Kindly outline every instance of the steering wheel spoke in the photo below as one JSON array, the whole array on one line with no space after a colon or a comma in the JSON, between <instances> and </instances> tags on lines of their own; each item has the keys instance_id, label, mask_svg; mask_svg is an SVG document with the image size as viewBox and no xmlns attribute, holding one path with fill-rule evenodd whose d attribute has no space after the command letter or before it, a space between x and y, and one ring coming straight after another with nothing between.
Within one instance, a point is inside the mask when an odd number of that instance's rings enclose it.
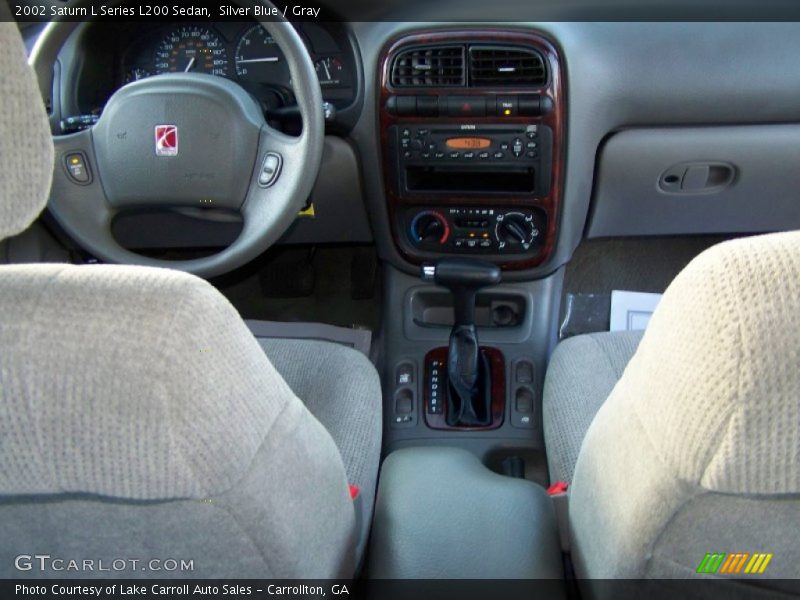
<instances>
[{"instance_id":1,"label":"steering wheel spoke","mask_svg":"<svg viewBox=\"0 0 800 600\"><path fill-rule=\"evenodd\" d=\"M55 152L54 173L49 204L50 211L59 223L83 245L88 248L114 243L111 233L111 224L116 211L110 207L104 192L97 170L97 162L93 144L91 128L77 133L53 137Z\"/></svg>"},{"instance_id":2,"label":"steering wheel spoke","mask_svg":"<svg viewBox=\"0 0 800 600\"><path fill-rule=\"evenodd\" d=\"M243 236L248 232L248 228L258 226L286 230L306 201L306 196L298 196L293 193L308 175L304 148L307 144L306 131L299 137L292 137L266 125L262 129L260 138L258 158L253 172L247 197L241 211L244 222ZM287 205L292 206L290 214L282 214L275 208Z\"/></svg>"},{"instance_id":3,"label":"steering wheel spoke","mask_svg":"<svg viewBox=\"0 0 800 600\"><path fill-rule=\"evenodd\" d=\"M258 176L259 175L257 183L262 187L271 187L284 174L308 168L304 165L303 146L307 142L303 134L299 137L290 136L265 124L261 134L259 155L263 158L256 166ZM275 168L274 159L266 157L277 157L279 161L278 171L274 172Z\"/></svg>"}]
</instances>

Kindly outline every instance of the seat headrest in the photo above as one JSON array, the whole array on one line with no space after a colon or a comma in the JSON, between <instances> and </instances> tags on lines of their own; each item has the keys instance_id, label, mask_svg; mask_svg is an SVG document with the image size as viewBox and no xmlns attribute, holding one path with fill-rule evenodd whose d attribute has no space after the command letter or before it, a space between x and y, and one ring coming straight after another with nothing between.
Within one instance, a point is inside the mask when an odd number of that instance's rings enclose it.
<instances>
[{"instance_id":1,"label":"seat headrest","mask_svg":"<svg viewBox=\"0 0 800 600\"><path fill-rule=\"evenodd\" d=\"M787 494L800 492L800 231L741 239L713 247L692 261L668 288L633 359L608 400L634 409L658 454L679 478L713 491L750 494Z\"/></svg>"},{"instance_id":2,"label":"seat headrest","mask_svg":"<svg viewBox=\"0 0 800 600\"><path fill-rule=\"evenodd\" d=\"M0 22L0 105L2 109L0 113L0 159L0 240L21 233L36 219L46 205L52 178L54 150L47 116L40 91L33 70L28 66L25 48L17 26L14 22ZM0 3L0 16L9 21L6 3Z\"/></svg>"}]
</instances>

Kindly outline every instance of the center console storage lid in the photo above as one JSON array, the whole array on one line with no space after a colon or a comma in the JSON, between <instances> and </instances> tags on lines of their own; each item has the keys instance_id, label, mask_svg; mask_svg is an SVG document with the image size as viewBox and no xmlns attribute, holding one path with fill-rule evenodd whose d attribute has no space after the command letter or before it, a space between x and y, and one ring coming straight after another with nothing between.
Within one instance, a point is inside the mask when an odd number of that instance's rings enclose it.
<instances>
[{"instance_id":1,"label":"center console storage lid","mask_svg":"<svg viewBox=\"0 0 800 600\"><path fill-rule=\"evenodd\" d=\"M385 579L563 579L563 573L560 546L553 507L544 489L529 481L502 476L487 469L473 454L458 448L417 447L396 451L388 456L382 466L369 555L368 577Z\"/></svg>"}]
</instances>

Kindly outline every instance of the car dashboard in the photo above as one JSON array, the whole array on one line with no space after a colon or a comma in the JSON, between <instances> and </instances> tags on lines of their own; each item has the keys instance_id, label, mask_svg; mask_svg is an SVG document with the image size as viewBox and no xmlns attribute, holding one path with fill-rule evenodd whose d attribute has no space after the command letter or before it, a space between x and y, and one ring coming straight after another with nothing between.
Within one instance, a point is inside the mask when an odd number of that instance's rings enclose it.
<instances>
[{"instance_id":1,"label":"car dashboard","mask_svg":"<svg viewBox=\"0 0 800 600\"><path fill-rule=\"evenodd\" d=\"M530 281L545 277L566 264L583 236L664 235L769 231L798 225L796 207L784 190L792 189L794 143L782 137L800 117L796 101L797 84L785 59L799 51L795 23L741 23L450 22L416 4L413 20L301 21L294 24L309 51L325 100L335 109L326 123L327 151L309 205L315 217L300 220L281 243L374 242L380 259L407 274L415 274L423 262L450 255L481 257L501 265L509 281ZM290 81L279 49L255 20L124 22L82 22L59 55L52 94L48 97L55 134L70 118L95 120L112 94L127 83L164 72L207 72L237 82L259 101L268 119L291 133L299 130ZM196 211L189 221L154 227L150 220L137 229L130 222L119 229L133 248L221 247L233 240L239 229L210 211ZM475 85L471 71L476 52L493 62L511 59L510 50L540 58L544 79L526 83L507 78ZM728 170L722 187L695 190L672 187L686 169ZM432 60L444 61L455 50L465 66L464 80L441 82L422 76ZM771 200L767 211L750 200L768 189ZM418 73L404 80L399 69L406 58ZM739 52L744 38L750 40L747 53ZM619 177L630 170L640 177Z\"/></svg>"}]
</instances>

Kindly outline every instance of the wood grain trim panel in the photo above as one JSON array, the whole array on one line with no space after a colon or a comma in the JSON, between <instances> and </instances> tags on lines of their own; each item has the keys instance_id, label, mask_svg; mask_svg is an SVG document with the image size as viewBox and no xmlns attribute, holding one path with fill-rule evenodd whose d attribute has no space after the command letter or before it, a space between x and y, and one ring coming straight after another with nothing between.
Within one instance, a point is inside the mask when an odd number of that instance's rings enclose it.
<instances>
[{"instance_id":1,"label":"wood grain trim panel","mask_svg":"<svg viewBox=\"0 0 800 600\"><path fill-rule=\"evenodd\" d=\"M411 244L400 238L405 232L399 231L400 213L402 208L411 205L439 206L534 207L542 209L548 218L545 239L538 255L533 257L509 258L496 261L506 270L522 270L539 266L549 259L555 246L560 218L565 166L565 134L566 114L563 78L560 55L554 43L540 33L529 30L484 28L476 29L432 30L403 35L392 40L382 49L379 71L380 88L378 112L384 186L393 239L402 256L414 265L430 259L417 254ZM395 116L386 111L386 104L390 96L437 96L450 95L469 96L524 95L532 93L549 97L553 104L553 111L538 117L473 117L468 120L477 124L537 124L549 126L553 133L551 178L548 195L540 197L521 195L486 196L464 195L419 195L400 197L393 184L398 175L389 153L390 129L393 125L454 124L465 123L465 118L442 116L434 118ZM548 83L540 88L505 87L492 89L455 87L429 88L393 88L390 79L391 61L396 52L408 46L448 43L480 43L520 45L532 47L540 51L547 61Z\"/></svg>"}]
</instances>

